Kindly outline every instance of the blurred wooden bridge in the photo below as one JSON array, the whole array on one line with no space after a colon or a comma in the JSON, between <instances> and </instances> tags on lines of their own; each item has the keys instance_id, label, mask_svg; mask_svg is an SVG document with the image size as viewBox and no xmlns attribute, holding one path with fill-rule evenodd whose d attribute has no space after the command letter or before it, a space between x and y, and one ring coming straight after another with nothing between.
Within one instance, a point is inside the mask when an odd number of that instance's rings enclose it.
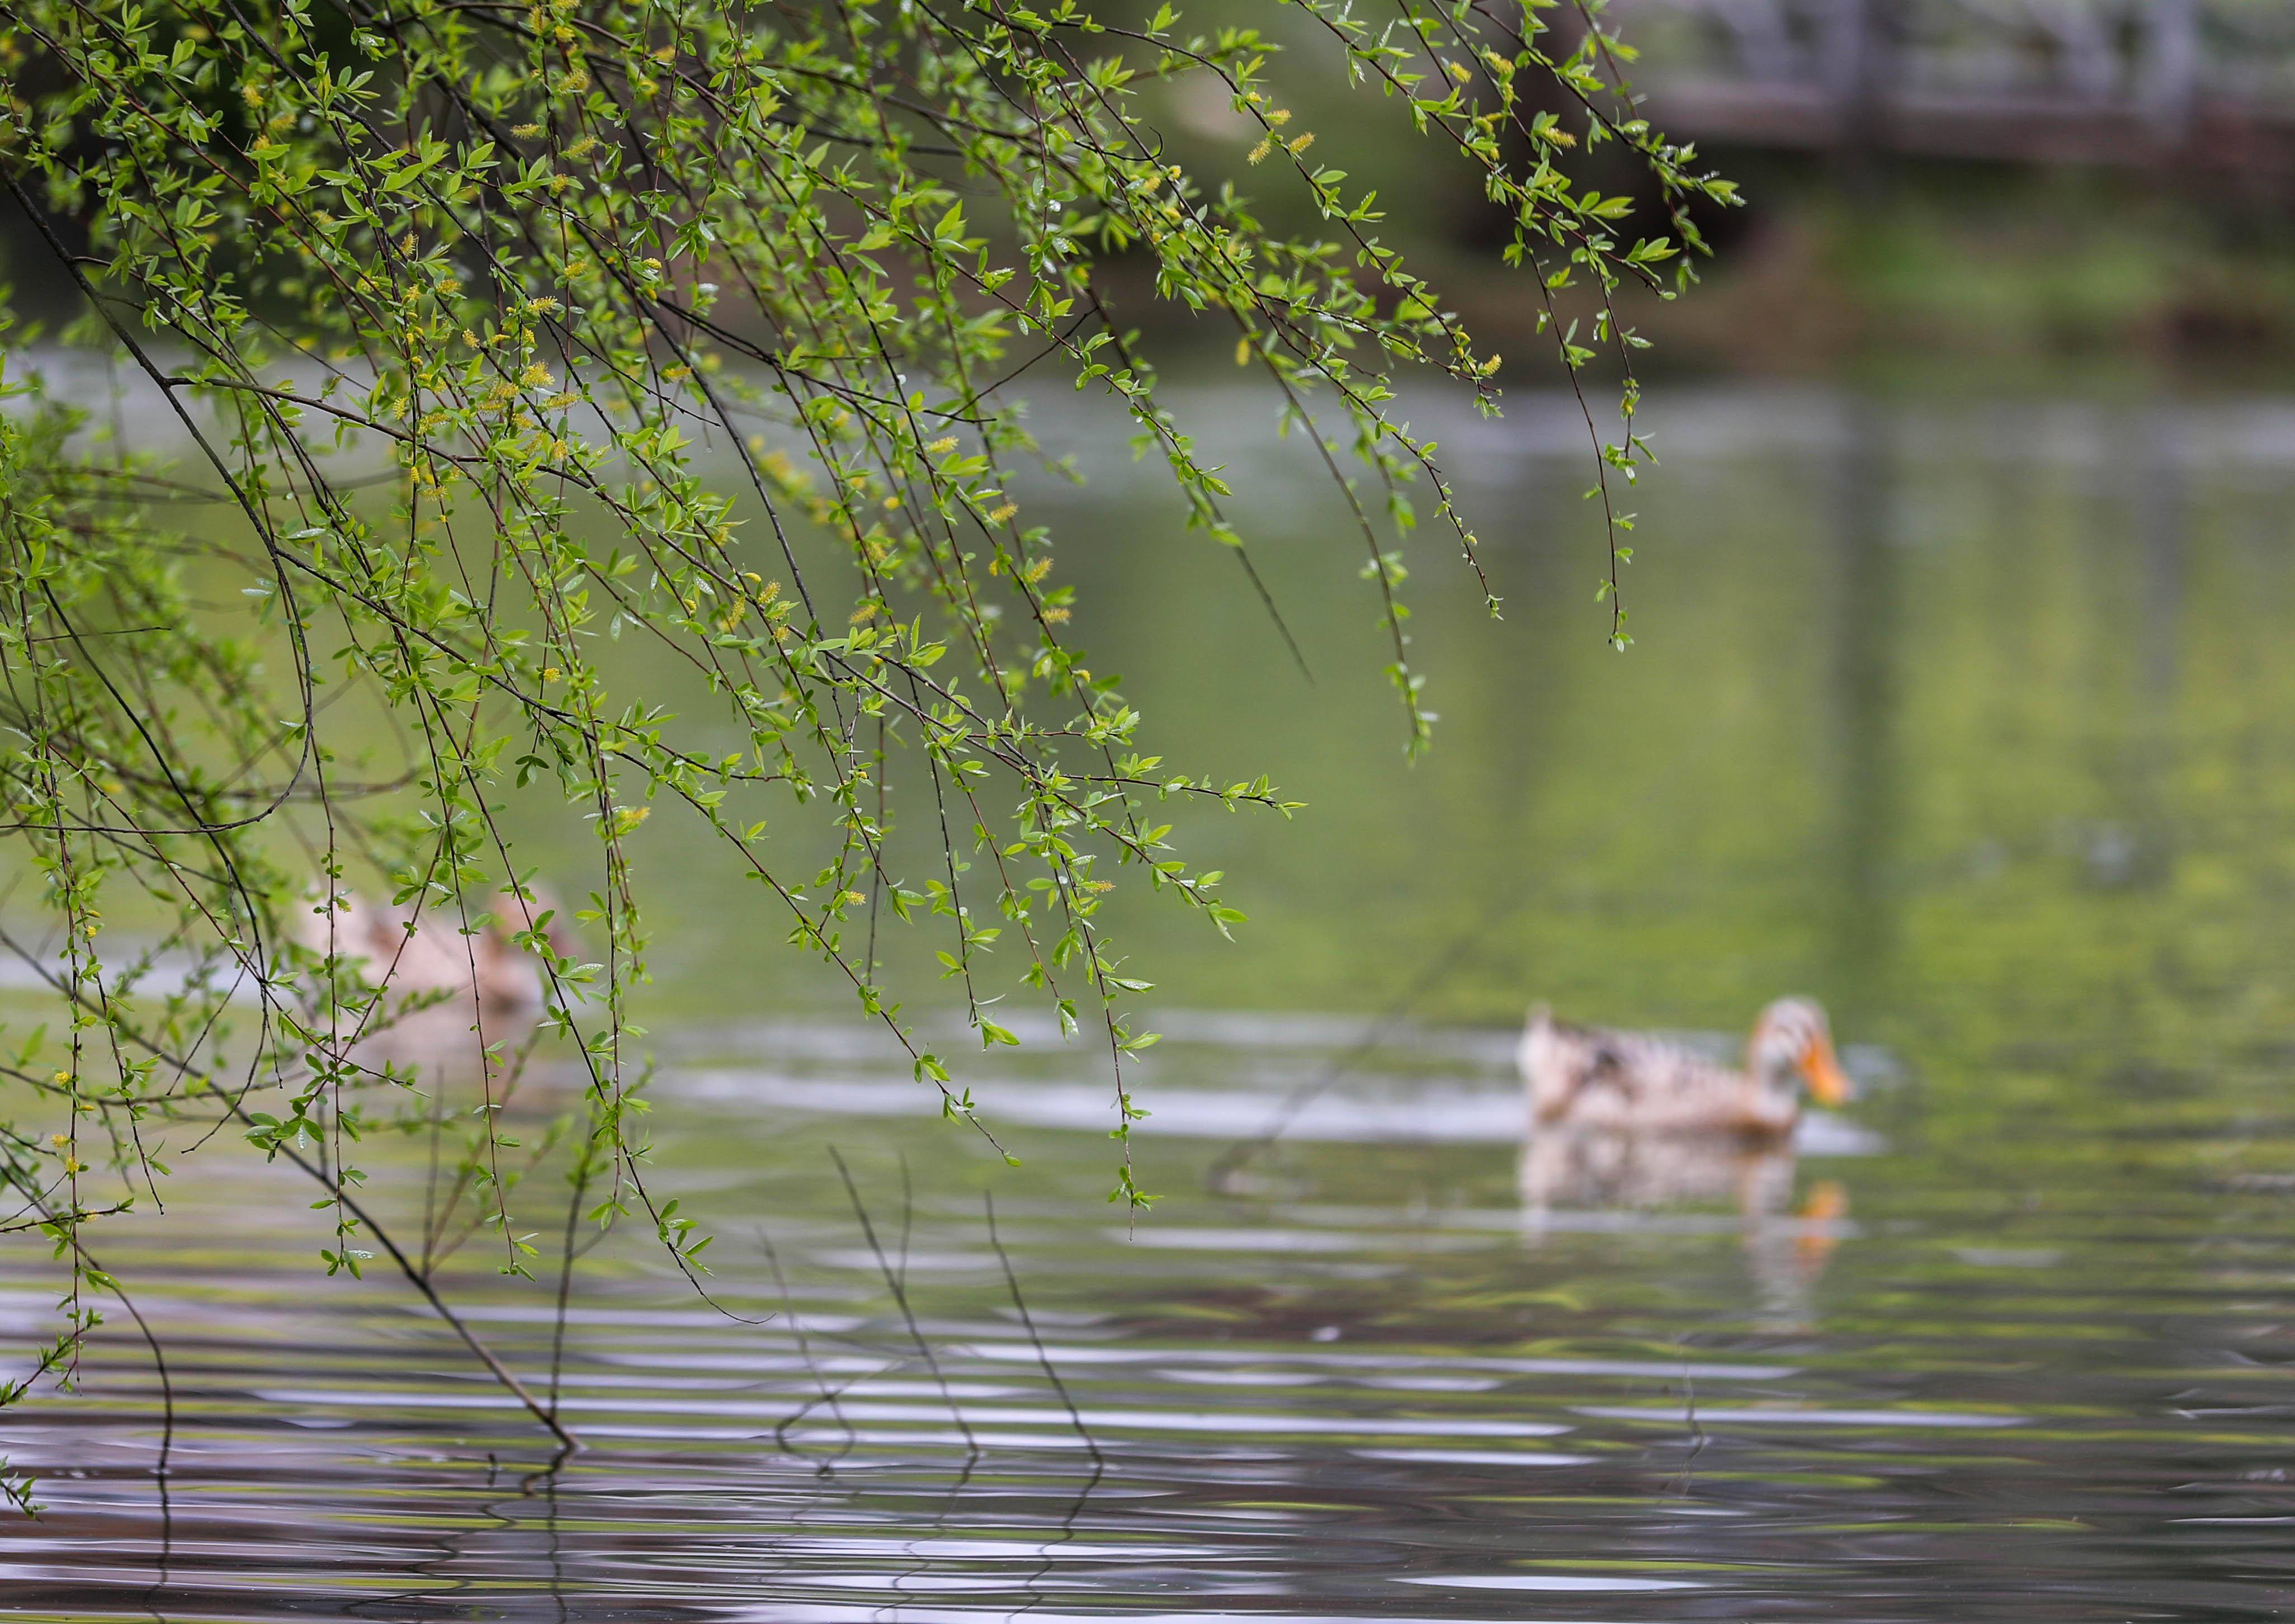
<instances>
[{"instance_id":1,"label":"blurred wooden bridge","mask_svg":"<svg viewBox=\"0 0 2295 1624\"><path fill-rule=\"evenodd\" d=\"M1630 70L1659 128L1704 143L1810 149L1850 148L2018 161L2194 166L2295 175L2295 4L2286 0L1614 0L1609 14L1643 56Z\"/></svg>"}]
</instances>

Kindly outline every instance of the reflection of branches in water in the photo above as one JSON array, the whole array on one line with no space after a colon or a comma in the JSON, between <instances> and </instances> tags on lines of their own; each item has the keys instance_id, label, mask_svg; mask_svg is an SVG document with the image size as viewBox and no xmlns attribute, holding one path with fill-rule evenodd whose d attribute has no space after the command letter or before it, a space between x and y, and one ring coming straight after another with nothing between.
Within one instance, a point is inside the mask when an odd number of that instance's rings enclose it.
<instances>
[{"instance_id":1,"label":"reflection of branches in water","mask_svg":"<svg viewBox=\"0 0 2295 1624\"><path fill-rule=\"evenodd\" d=\"M1106 1474L1107 1463L1049 1355L1022 1293L1018 1277L997 1228L992 1192L984 1191L984 1216L989 1241L997 1254L1014 1307L1041 1367L1088 1451L1092 1463L1091 1471L1061 1519L1058 1537L1047 1541L1037 1569L1023 1584L1029 1599L1020 1612L1033 1611L1045 1599L1039 1587L1055 1564L1051 1548L1073 1539L1076 1525L1090 1498Z\"/></svg>"},{"instance_id":2,"label":"reflection of branches in water","mask_svg":"<svg viewBox=\"0 0 2295 1624\"><path fill-rule=\"evenodd\" d=\"M144 1604L157 1624L170 1624L159 1605L169 1581L173 1554L173 1514L168 1473L165 1462L172 1439L172 1419L170 1416L167 1440L163 1444L161 1463L153 1472L159 1514L159 1536L154 1578L143 1595Z\"/></svg>"},{"instance_id":3,"label":"reflection of branches in water","mask_svg":"<svg viewBox=\"0 0 2295 1624\"><path fill-rule=\"evenodd\" d=\"M895 1595L904 1595L907 1583L930 1571L934 1558L927 1553L919 1549L919 1545L934 1541L945 1533L951 1514L955 1511L982 1457L976 1449L967 1455L956 1477L944 1493L925 1531L907 1541L908 1553L912 1559L912 1565L892 1579L889 1587Z\"/></svg>"},{"instance_id":4,"label":"reflection of branches in water","mask_svg":"<svg viewBox=\"0 0 2295 1624\"><path fill-rule=\"evenodd\" d=\"M898 1351L880 1348L863 1333L821 1332L808 1325L797 1305L779 1250L762 1228L757 1239L774 1280L782 1312L813 1391L773 1424L772 1437L783 1454L813 1462L820 1475L828 1476L858 1448L859 1432L842 1407L845 1396L886 1376L920 1368L932 1378L965 1440L965 1456L927 1522L927 1530L903 1541L913 1563L887 1583L896 1592L927 1571L936 1559L927 1541L949 1527L988 1451L960 1410L947 1375L919 1315L904 1266L908 1253L889 1252L840 1152L830 1150L879 1279L894 1301L908 1346ZM1054 1566L1050 1547L1073 1538L1090 1499L1111 1467L1046 1345L997 1221L992 1196L984 1193L984 1227L1017 1320L1034 1355L1036 1364L1090 1458L1090 1468L1075 1494L1066 1505L1039 1563L1023 1585L1029 1597L1023 1612L1042 1604L1041 1582ZM810 1451L792 1436L809 1416L822 1409L833 1416L844 1436L835 1450ZM816 1345L823 1341L877 1356L877 1362L840 1382L824 1367ZM902 1225L903 1239L914 1238L911 1217Z\"/></svg>"},{"instance_id":5,"label":"reflection of branches in water","mask_svg":"<svg viewBox=\"0 0 2295 1624\"><path fill-rule=\"evenodd\" d=\"M569 1615L565 1592L566 1579L560 1520L559 1473L554 1464L551 1469L529 1480L524 1487L528 1494L535 1492L537 1481L544 1499L545 1550L549 1565L549 1587L558 1624L567 1624Z\"/></svg>"},{"instance_id":6,"label":"reflection of branches in water","mask_svg":"<svg viewBox=\"0 0 2295 1624\"><path fill-rule=\"evenodd\" d=\"M1044 1598L1039 1587L1056 1565L1052 1551L1075 1538L1076 1528L1090 1498L1106 1476L1108 1468L1095 1449L1091 1470L1062 1515L1057 1535L1045 1542L1038 1568L1023 1582L1030 1598L1021 1612L1033 1611Z\"/></svg>"},{"instance_id":7,"label":"reflection of branches in water","mask_svg":"<svg viewBox=\"0 0 2295 1624\"><path fill-rule=\"evenodd\" d=\"M984 1191L984 1213L987 1235L999 1261L1013 1304L1039 1363L1098 1469L1105 1469L1106 1460L1085 1424L1066 1384L1055 1368L1024 1298L1017 1273L997 1228L992 1192Z\"/></svg>"},{"instance_id":8,"label":"reflection of branches in water","mask_svg":"<svg viewBox=\"0 0 2295 1624\"><path fill-rule=\"evenodd\" d=\"M167 1624L159 1609L159 1599L168 1582L173 1554L172 1500L169 1481L176 1420L174 1385L162 1345L127 1293L115 1285L115 1291L137 1326L149 1349L160 1384L162 1405L162 1437L152 1474L160 1521L156 1574L143 1598L157 1624Z\"/></svg>"},{"instance_id":9,"label":"reflection of branches in water","mask_svg":"<svg viewBox=\"0 0 2295 1624\"><path fill-rule=\"evenodd\" d=\"M162 1437L153 1471L164 1508L176 1424L176 1406L172 1377L162 1344L129 1293L118 1282L98 1266L74 1240L75 1248L87 1260L90 1268L104 1274L113 1292L129 1315L150 1351L159 1383L162 1407Z\"/></svg>"},{"instance_id":10,"label":"reflection of branches in water","mask_svg":"<svg viewBox=\"0 0 2295 1624\"><path fill-rule=\"evenodd\" d=\"M482 1575L454 1576L453 1570L472 1559L473 1548L487 1531L513 1536L522 1526L522 1519L505 1510L501 1498L478 1498L474 1516L450 1519L445 1531L436 1540L436 1555L410 1567L436 1581L429 1587L355 1601L343 1610L355 1617L372 1608L388 1608L391 1619L417 1616L414 1604L427 1601L444 1604L434 1610L443 1616L468 1615L476 1611L466 1603L457 1607L450 1599L478 1590ZM567 1453L562 1450L548 1468L519 1481L511 1502L530 1498L536 1480L554 1481ZM495 1451L486 1452L487 1490L497 1489L501 1465ZM551 1552L553 1579L557 1571L554 1542ZM553 1492L551 1527L555 1531Z\"/></svg>"},{"instance_id":11,"label":"reflection of branches in water","mask_svg":"<svg viewBox=\"0 0 2295 1624\"><path fill-rule=\"evenodd\" d=\"M775 1424L774 1435L777 1445L790 1455L802 1455L788 1440L788 1432L818 1404L826 1406L845 1434L842 1448L821 1461L819 1470L824 1476L857 1447L857 1434L844 1415L838 1400L844 1389L832 1390L812 1350L811 1340L803 1318L795 1305L778 1254L767 1233L761 1226L757 1236L773 1276L784 1313L789 1323L801 1359L819 1391L818 1399L808 1400Z\"/></svg>"},{"instance_id":12,"label":"reflection of branches in water","mask_svg":"<svg viewBox=\"0 0 2295 1624\"><path fill-rule=\"evenodd\" d=\"M1680 1469L1676 1490L1684 1499L1689 1496L1695 1465L1708 1446L1710 1439L1697 1416L1694 1377L1690 1373L1685 1361L1682 1381L1685 1423L1690 1435L1690 1442Z\"/></svg>"},{"instance_id":13,"label":"reflection of branches in water","mask_svg":"<svg viewBox=\"0 0 2295 1624\"><path fill-rule=\"evenodd\" d=\"M942 1369L913 1313L904 1283L891 1267L846 1163L835 1147L828 1151L838 1171L870 1252L899 1310L915 1346L946 1404L972 1457L976 1457L981 1451L976 1436L957 1404Z\"/></svg>"}]
</instances>

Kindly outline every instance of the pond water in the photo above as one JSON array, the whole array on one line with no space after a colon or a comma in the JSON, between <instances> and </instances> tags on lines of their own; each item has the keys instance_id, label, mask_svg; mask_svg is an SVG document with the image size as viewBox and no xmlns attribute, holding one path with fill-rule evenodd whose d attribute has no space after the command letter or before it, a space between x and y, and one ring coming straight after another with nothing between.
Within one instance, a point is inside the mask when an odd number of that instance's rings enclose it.
<instances>
[{"instance_id":1,"label":"pond water","mask_svg":"<svg viewBox=\"0 0 2295 1624\"><path fill-rule=\"evenodd\" d=\"M2295 402L2088 404L1680 388L1653 408L1663 468L1642 495L1628 656L1604 648L1582 455L1556 403L1530 398L1503 424L1446 423L1509 616L1495 625L1432 543L1412 558L1439 745L1409 770L1375 671L1371 610L1331 504L1224 394L1197 396L1256 479L1262 564L1316 676L1298 676L1227 559L1172 526L1143 474L1115 467L1060 506L1090 642L1183 760L1273 775L1311 808L1295 825L1201 818L1179 832L1254 918L1229 946L1144 907L1125 920L1164 1041L1142 1072L1141 1181L1163 1198L1133 1225L1110 1204L1107 1085L1091 1054L1044 1040L965 1074L1018 1166L951 1124L666 826L651 861L666 904L655 999L657 1180L717 1232L710 1307L637 1239L594 1253L571 1302L559 1392L585 1449L564 1459L396 1279L323 1280L295 1176L221 1143L179 1159L168 1210L90 1233L167 1350L173 1427L145 1345L117 1311L85 1360L80 1388L0 1412L0 1453L40 1475L41 1519L0 1527L0 1599L20 1618L755 1619L2238 1620L2295 1606ZM1587 1017L1728 1034L1784 992L1826 1000L1861 1097L1769 1158L1577 1177L1524 1161L1510 1032L1533 996ZM502 1280L472 1242L445 1274L480 1334L537 1384L553 1359L549 1291ZM20 1236L0 1250L0 1318L19 1346L53 1323L53 1265ZM375 1147L375 1177L421 1171L419 1145Z\"/></svg>"}]
</instances>

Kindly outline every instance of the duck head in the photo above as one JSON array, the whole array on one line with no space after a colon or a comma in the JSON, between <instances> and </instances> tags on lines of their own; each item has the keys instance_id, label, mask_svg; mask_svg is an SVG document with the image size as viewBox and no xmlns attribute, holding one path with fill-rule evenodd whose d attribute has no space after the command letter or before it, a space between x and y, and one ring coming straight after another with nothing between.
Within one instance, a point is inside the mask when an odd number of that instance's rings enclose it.
<instances>
[{"instance_id":1,"label":"duck head","mask_svg":"<svg viewBox=\"0 0 2295 1624\"><path fill-rule=\"evenodd\" d=\"M1825 1012L1813 1000L1796 997L1776 1000L1762 1011L1756 1023L1749 1043L1748 1070L1761 1081L1790 1088L1796 1080L1806 1083L1811 1096L1820 1104L1834 1107L1850 1098L1854 1089L1838 1063Z\"/></svg>"}]
</instances>

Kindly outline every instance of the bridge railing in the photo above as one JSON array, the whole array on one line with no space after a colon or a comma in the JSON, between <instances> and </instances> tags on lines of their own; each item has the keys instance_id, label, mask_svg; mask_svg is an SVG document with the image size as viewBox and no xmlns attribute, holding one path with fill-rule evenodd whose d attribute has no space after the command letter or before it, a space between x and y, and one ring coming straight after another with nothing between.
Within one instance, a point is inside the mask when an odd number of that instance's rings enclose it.
<instances>
[{"instance_id":1,"label":"bridge railing","mask_svg":"<svg viewBox=\"0 0 2295 1624\"><path fill-rule=\"evenodd\" d=\"M1616 0L1607 13L1643 53L1631 73L1661 127L1684 135L1809 147L1854 141L1973 155L2136 161L2205 147L2233 161L2295 167L2295 6L2280 0Z\"/></svg>"}]
</instances>

